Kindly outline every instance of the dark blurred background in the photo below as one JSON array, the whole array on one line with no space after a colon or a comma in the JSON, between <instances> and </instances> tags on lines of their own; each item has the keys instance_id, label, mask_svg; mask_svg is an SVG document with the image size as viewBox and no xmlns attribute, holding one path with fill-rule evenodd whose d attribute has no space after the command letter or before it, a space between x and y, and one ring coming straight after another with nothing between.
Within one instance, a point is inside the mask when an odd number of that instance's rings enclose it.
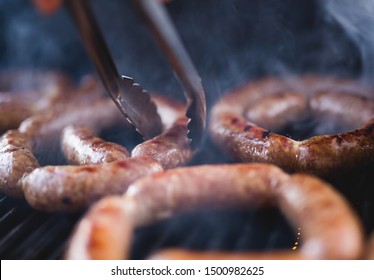
<instances>
[{"instance_id":1,"label":"dark blurred background","mask_svg":"<svg viewBox=\"0 0 374 280\"><path fill-rule=\"evenodd\" d=\"M350 76L360 75L363 69L361 51L339 20L326 3L330 3L334 11L337 2L348 1L282 0L174 0L166 5L186 46L202 77L208 100L208 106L228 89L260 76L272 74L280 75L293 73L316 72ZM37 12L30 0L0 0L0 70L15 68L50 69L66 72L77 78L86 73L96 72L91 64L68 14L64 8L47 17ZM131 76L147 90L161 92L167 95L174 95L178 98L183 98L181 91L167 63L135 12L130 0L92 0L91 4L118 68L122 74Z\"/></svg>"}]
</instances>

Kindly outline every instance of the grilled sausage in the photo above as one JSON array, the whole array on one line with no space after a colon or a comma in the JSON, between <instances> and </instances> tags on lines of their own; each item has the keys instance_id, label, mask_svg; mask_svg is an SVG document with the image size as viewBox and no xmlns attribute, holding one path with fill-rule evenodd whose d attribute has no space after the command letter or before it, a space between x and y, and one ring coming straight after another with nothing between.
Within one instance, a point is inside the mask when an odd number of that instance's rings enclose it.
<instances>
[{"instance_id":1,"label":"grilled sausage","mask_svg":"<svg viewBox=\"0 0 374 280\"><path fill-rule=\"evenodd\" d=\"M150 157L157 161L162 165L164 169L169 169L184 165L192 158L193 152L190 146L190 141L187 137L187 126L188 120L185 116L185 107L174 101L156 95L152 98L156 105L163 124L163 133L138 145L132 150L131 155L133 157Z\"/></svg>"},{"instance_id":2,"label":"grilled sausage","mask_svg":"<svg viewBox=\"0 0 374 280\"><path fill-rule=\"evenodd\" d=\"M86 207L103 196L113 194L120 194L126 191L128 186L137 179L146 175L163 170L161 166L153 160L148 158L137 158L135 159L127 159L99 165L73 166L48 166L37 168L22 180L22 185L25 197L28 202L33 208L45 211L76 211Z\"/></svg>"},{"instance_id":3,"label":"grilled sausage","mask_svg":"<svg viewBox=\"0 0 374 280\"><path fill-rule=\"evenodd\" d=\"M48 108L54 103L56 98L70 86L68 79L64 76L59 74L50 72L42 73L13 72L0 75L0 134L1 134L8 130L17 128L22 121L39 111ZM45 82L42 81L42 77L45 77Z\"/></svg>"},{"instance_id":4,"label":"grilled sausage","mask_svg":"<svg viewBox=\"0 0 374 280\"><path fill-rule=\"evenodd\" d=\"M81 165L98 164L121 160L128 158L129 154L126 148L118 144L105 141L99 137L95 137L91 128L86 126L69 126L64 129L62 135L61 146L65 156L71 164Z\"/></svg>"},{"instance_id":5,"label":"grilled sausage","mask_svg":"<svg viewBox=\"0 0 374 280\"><path fill-rule=\"evenodd\" d=\"M1 159L0 173L1 191L10 196L14 196L18 197L22 196L21 179L40 165L34 154L39 150L50 150L55 151L63 128L68 124L84 122L97 126L103 126L108 125L118 118L118 113L109 100L95 102L92 109L99 109L98 113L92 114L88 108L81 108L77 106L66 110L62 109L51 111L47 114L40 114L29 118L22 122L20 128L16 131L11 131L1 137L2 147L0 151ZM89 115L95 115L91 119Z\"/></svg>"},{"instance_id":6,"label":"grilled sausage","mask_svg":"<svg viewBox=\"0 0 374 280\"><path fill-rule=\"evenodd\" d=\"M184 107L160 97L155 100L166 130L163 134L142 144L132 158L118 161L119 158L114 158L114 153L122 157L126 155L122 147L115 144L111 145L99 139L92 137L92 132L83 129L76 131L74 135L69 135L70 127L65 130L64 146L67 151L68 157L80 164L90 163L92 165L76 166L50 166L39 168L23 179L23 188L26 199L32 207L46 211L75 211L87 206L102 196L121 193L125 192L129 184L140 177L163 170L163 166L173 167L186 163L192 155L187 137L187 122L183 114ZM113 146L115 150L107 150ZM94 121L91 117L90 122ZM155 146L156 142L160 145Z\"/></svg>"},{"instance_id":7,"label":"grilled sausage","mask_svg":"<svg viewBox=\"0 0 374 280\"><path fill-rule=\"evenodd\" d=\"M18 128L22 121L36 114L44 115L55 110L73 106L80 104L83 106L96 100L103 97L104 92L102 87L94 77L88 75L82 78L78 86L73 86L67 77L57 73L48 72L44 73L38 73L17 72L0 75L0 91L5 91L0 94L0 134L10 129Z\"/></svg>"},{"instance_id":8,"label":"grilled sausage","mask_svg":"<svg viewBox=\"0 0 374 280\"><path fill-rule=\"evenodd\" d=\"M35 115L22 122L19 128L19 131L28 135L32 141L33 145L33 149L37 149L39 146L43 145L42 149L45 149L45 144L53 143L55 150L59 145L63 129L67 126L74 124L77 125L85 125L101 129L109 128L114 124L124 120L110 99L98 99L85 106L81 104L72 104L55 108L53 110Z\"/></svg>"},{"instance_id":9,"label":"grilled sausage","mask_svg":"<svg viewBox=\"0 0 374 280\"><path fill-rule=\"evenodd\" d=\"M157 173L143 178L133 183L123 197L122 203L117 199L113 207L122 212L126 220L119 223L120 228L125 223L133 228L148 224L171 216L177 213L202 209L222 209L233 208L248 209L270 205L278 205L283 213L288 217L293 225L303 229L303 242L299 252L287 251L279 253L264 252L262 257L266 259L279 258L291 259L295 258L312 259L355 259L361 257L363 249L363 231L358 218L345 199L329 185L318 179L307 175L288 175L277 167L265 164L235 164L231 165L210 165L180 168ZM100 215L107 214L96 211L94 205L91 212L78 223L77 229L72 236L68 256L74 256L73 252L82 252L79 257L88 258L117 258L119 255L110 255L112 245L105 244L100 248L101 252L91 252L91 248L85 245L98 238L96 233L83 229L92 227L96 220L100 220ZM104 232L109 230L118 231L117 222L106 224ZM106 205L111 203L107 198L99 203ZM152 258L170 257L161 253ZM259 255L246 254L244 258L258 257ZM128 245L122 248L128 258ZM130 238L131 234L126 231L123 238ZM200 258L204 258L203 254L189 256ZM231 254L226 254L224 258L230 258ZM123 240L119 244L129 244ZM98 215L93 219L94 213Z\"/></svg>"},{"instance_id":10,"label":"grilled sausage","mask_svg":"<svg viewBox=\"0 0 374 280\"><path fill-rule=\"evenodd\" d=\"M131 218L126 211L121 197L112 196L108 196L94 205L75 228L74 238L69 241L68 248L64 257L67 259L122 259L126 257L125 255L131 246L130 242L132 238ZM81 250L76 248L84 248Z\"/></svg>"},{"instance_id":11,"label":"grilled sausage","mask_svg":"<svg viewBox=\"0 0 374 280\"><path fill-rule=\"evenodd\" d=\"M157 161L166 169L172 168L183 165L191 159L193 153L190 147L190 142L187 137L187 119L184 115L185 107L178 103L156 95L151 98L156 103L158 112L162 120L164 132L161 134L136 146L131 153L131 157L150 157ZM75 127L66 128L62 138L62 146L66 157L74 164L95 164L112 161L118 159L123 159L126 154L123 147L113 143L109 143L99 138L93 136L93 132L88 128L79 128Z\"/></svg>"},{"instance_id":12,"label":"grilled sausage","mask_svg":"<svg viewBox=\"0 0 374 280\"><path fill-rule=\"evenodd\" d=\"M135 147L132 151L132 157L149 157L154 159L160 163L164 169L169 169L184 165L193 157L193 152L190 146L190 142L187 137L187 126L188 120L184 117L176 121L173 126L162 134L144 142Z\"/></svg>"},{"instance_id":13,"label":"grilled sausage","mask_svg":"<svg viewBox=\"0 0 374 280\"><path fill-rule=\"evenodd\" d=\"M305 113L308 108L307 98L303 96L296 92L280 92L282 93L271 95L273 96L267 96L259 100L252 104L247 108L246 117L248 119L262 127L271 127L272 130L277 131L281 129L290 122L294 122L298 120Z\"/></svg>"},{"instance_id":14,"label":"grilled sausage","mask_svg":"<svg viewBox=\"0 0 374 280\"><path fill-rule=\"evenodd\" d=\"M40 166L35 156L40 150L45 151L47 150L55 152L59 149L58 145L63 128L67 125L78 123L89 125L100 128L110 126L122 117L110 100L101 100L95 101L90 108L82 108L79 105L71 106L67 109L60 107L52 110L44 114L41 113L31 117L22 122L18 130L8 132L1 137L1 149L0 153L1 157L0 164L0 191L10 196L21 197L23 192L21 186L21 179L33 170ZM93 109L96 114L91 114Z\"/></svg>"},{"instance_id":15,"label":"grilled sausage","mask_svg":"<svg viewBox=\"0 0 374 280\"><path fill-rule=\"evenodd\" d=\"M12 99L7 96L0 94L0 135L8 130L17 128L22 121L27 118L31 116L34 112L29 106L29 105L21 100Z\"/></svg>"},{"instance_id":16,"label":"grilled sausage","mask_svg":"<svg viewBox=\"0 0 374 280\"><path fill-rule=\"evenodd\" d=\"M27 136L15 130L10 130L0 138L0 192L12 197L22 197L23 195L21 184L22 179L36 168L39 167L39 163L31 151L31 144Z\"/></svg>"},{"instance_id":17,"label":"grilled sausage","mask_svg":"<svg viewBox=\"0 0 374 280\"><path fill-rule=\"evenodd\" d=\"M367 98L367 88L362 89L356 84L360 96L353 95L351 90L353 82L349 83L342 81L324 78L316 78L312 76L307 76L296 81L292 81L277 79L265 79L240 88L224 96L212 109L210 120L209 131L213 142L237 160L244 162L259 162L275 164L290 172L305 172L325 176L365 165L374 161L374 101ZM279 103L279 93L293 92L303 88L302 94L308 101L307 107L303 98L295 99L294 94L285 94L281 107L288 109L294 108L290 115L292 119L303 118L303 114L310 114L315 117L327 112L341 121L340 115L347 114L345 120L351 120L349 125L354 124L361 128L355 130L333 135L321 135L312 137L303 141L297 141L285 136L269 131L273 124L276 129L283 122L278 120L278 115L284 115L285 110L274 110L276 113L273 121L268 117L272 114L265 111L272 111ZM263 128L251 120L245 120L244 115L255 116L256 121L263 122L271 127ZM323 93L333 91L331 96ZM347 109L347 103L354 109ZM305 106L310 110L304 111ZM332 102L335 106L330 106ZM255 111L252 115L251 110Z\"/></svg>"},{"instance_id":18,"label":"grilled sausage","mask_svg":"<svg viewBox=\"0 0 374 280\"><path fill-rule=\"evenodd\" d=\"M167 126L162 134L144 142L138 145L132 150L131 155L133 157L149 157L154 159L162 165L164 169L169 169L184 165L192 158L193 152L190 145L190 141L187 137L187 126L188 120L184 115L182 116L178 113L172 124ZM163 121L166 119L171 120L167 116L161 113L160 115ZM179 111L183 113L183 110Z\"/></svg>"},{"instance_id":19,"label":"grilled sausage","mask_svg":"<svg viewBox=\"0 0 374 280\"><path fill-rule=\"evenodd\" d=\"M370 98L364 97L359 97L353 93L349 92L350 93L341 94L341 92L321 91L315 94L311 99L310 106L313 113L320 118L325 119L329 119L336 122L340 122L345 127L349 130L353 130L359 127L363 126L363 124L374 117L374 102Z\"/></svg>"}]
</instances>

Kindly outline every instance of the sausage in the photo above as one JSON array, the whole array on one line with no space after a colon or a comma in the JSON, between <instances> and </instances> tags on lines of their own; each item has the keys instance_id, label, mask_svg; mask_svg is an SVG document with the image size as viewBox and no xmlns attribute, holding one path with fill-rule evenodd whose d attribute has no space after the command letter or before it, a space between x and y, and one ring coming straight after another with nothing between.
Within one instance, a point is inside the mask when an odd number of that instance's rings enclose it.
<instances>
[{"instance_id":1,"label":"sausage","mask_svg":"<svg viewBox=\"0 0 374 280\"><path fill-rule=\"evenodd\" d=\"M210 117L209 131L212 141L219 147L238 161L247 162L258 162L275 164L290 172L305 172L321 176L327 176L374 162L374 101L367 97L368 93L366 88L360 88L360 84L356 84L358 95L353 95L351 90L353 82L349 83L343 80L340 85L338 80L308 76L291 81L273 78L266 79L251 83L229 93L214 105ZM310 114L316 118L323 112L329 111L338 118L343 114L347 114L346 119L352 119L354 124L359 125L358 129L331 135L318 135L302 141L297 141L269 130L273 124L278 129L278 123L282 124L276 114L270 126L269 113L265 113L267 105L269 111L277 105L280 92L298 91L307 98L307 109L305 114ZM295 113L290 114L293 119L305 117L302 111L305 106L302 98L296 102ZM251 116L251 109L258 113L255 119L260 122L261 118L269 127L263 128L251 120L244 119L244 115ZM293 107L296 99L287 94L283 102L285 108ZM329 97L321 93L330 91L334 93ZM347 110L347 102L352 106L353 110ZM335 106L328 106L332 101ZM260 104L256 110L256 104ZM355 113L360 110L363 113ZM269 103L275 102L270 106Z\"/></svg>"},{"instance_id":2,"label":"sausage","mask_svg":"<svg viewBox=\"0 0 374 280\"><path fill-rule=\"evenodd\" d=\"M2 74L0 77L0 134L1 134L8 130L17 128L22 121L39 111L50 106L61 92L69 86L68 79L64 76L49 72L44 74L46 79L50 79L52 81L43 83L40 79L42 74L34 74L23 72L13 72L15 73Z\"/></svg>"},{"instance_id":3,"label":"sausage","mask_svg":"<svg viewBox=\"0 0 374 280\"><path fill-rule=\"evenodd\" d=\"M0 153L1 157L0 170L0 192L13 197L23 197L22 179L39 166L39 162L35 156L40 149L45 152L48 148L56 150L63 129L67 124L80 123L94 126L99 129L111 126L123 118L109 99L103 99L101 96L103 92L96 80L90 77L85 77L81 82L79 87L73 89L63 77L50 74L30 75L24 74L13 75L5 83L2 76L1 84L2 88L11 90L13 92L0 95L2 101L7 100L6 108L2 108L0 103L0 113L6 113L5 120L1 119L2 123L10 121L12 126L16 126L22 121L18 130L9 131L0 138ZM62 91L68 89L62 99ZM31 90L26 91L25 86L30 86ZM51 81L43 81L51 76ZM20 75L20 80L13 80ZM24 120L28 115L32 115Z\"/></svg>"},{"instance_id":4,"label":"sausage","mask_svg":"<svg viewBox=\"0 0 374 280\"><path fill-rule=\"evenodd\" d=\"M185 107L178 103L156 95L152 97L156 105L163 124L163 133L136 146L131 153L131 157L148 157L152 158L160 163L164 169L168 169L183 165L189 161L193 155L190 145L190 141L187 137L187 124L188 120L184 114ZM62 142L62 147L65 155L72 164L96 164L126 158L127 154L124 147L113 143L109 143L99 138L93 136L93 131L89 131L89 128L78 128L67 127L63 133Z\"/></svg>"},{"instance_id":5,"label":"sausage","mask_svg":"<svg viewBox=\"0 0 374 280\"><path fill-rule=\"evenodd\" d=\"M268 164L224 164L222 165L206 165L191 167L183 167L154 174L142 178L134 182L123 196L122 204L119 200L114 207L125 213L121 214L129 218L119 224L130 222L132 229L149 224L176 214L188 211L198 211L202 209L226 209L230 208L249 209L260 207L277 205L295 227L303 228L303 242L298 252L288 250L276 253L266 252L260 256L265 259L277 258L294 259L355 259L361 257L363 252L363 229L356 214L344 198L329 185L321 180L311 176L302 174L288 175L278 168ZM109 244L100 248L101 252L96 251L94 256L86 244L90 244L93 237L97 238L93 232L80 231L81 223L89 224L101 217L89 219L85 217L78 224L77 229L71 237L71 245L67 248L67 252L85 252L79 255L89 259L94 258L99 259L103 256L111 258ZM116 222L105 225L112 230L117 231ZM252 255L248 253L244 258L259 257L259 253ZM158 258L168 256L161 253L151 257ZM124 257L128 257L128 246L120 249L127 252ZM192 257L204 258L204 253L199 254ZM125 232L123 238L131 238L131 235ZM224 258L230 258L232 254L225 254ZM104 198L100 203L105 204L108 200ZM79 243L77 239L85 241ZM123 241L118 243L127 243Z\"/></svg>"},{"instance_id":6,"label":"sausage","mask_svg":"<svg viewBox=\"0 0 374 280\"><path fill-rule=\"evenodd\" d=\"M40 165L35 155L41 150L43 151L50 150L54 151L58 150L58 145L62 130L65 126L74 123L79 123L88 124L98 127L106 127L112 124L121 117L117 110L109 99L97 101L89 108L82 108L77 105L64 110L62 108L56 109L45 114L38 114L27 119L22 122L19 129L5 134L1 138L1 142L6 143L12 142L8 145L2 144L1 152L0 179L1 184L0 191L5 194L15 197L22 197L21 179ZM14 144L15 140L21 143ZM90 109L95 110L94 115Z\"/></svg>"},{"instance_id":7,"label":"sausage","mask_svg":"<svg viewBox=\"0 0 374 280\"><path fill-rule=\"evenodd\" d=\"M188 120L185 115L185 107L182 105L170 99L167 99L158 95L156 95L151 98L155 103L157 107L157 111L161 118L163 125L163 133L138 145L132 150L131 155L133 157L142 157L144 156L152 158L160 163L164 169L169 169L184 165L191 159L194 153L190 145L190 141L187 137L187 126Z\"/></svg>"},{"instance_id":8,"label":"sausage","mask_svg":"<svg viewBox=\"0 0 374 280\"><path fill-rule=\"evenodd\" d=\"M113 143L109 143L94 136L90 129L97 131L108 128L114 124L123 122L123 118L110 100L94 93L93 100L89 99L91 91L96 90L95 81L89 80L77 90L77 96L72 99L73 103L65 102L58 102L48 111L43 111L30 117L22 122L17 131L27 139L29 145L27 153L36 161L32 168L18 174L11 180L5 176L3 180L10 183L3 188L10 189L16 189L18 196L24 194L26 199L32 207L40 210L51 211L75 211L87 206L102 196L125 191L128 185L134 180L151 173L161 171L164 166L169 168L185 164L192 156L187 137L187 120L184 114L185 109L183 105L161 97L153 96L158 111L162 118L164 129L163 134L140 145L133 154L133 158L125 159L128 155L124 147ZM39 164L33 154L47 150L58 151L61 136L63 132L62 147L68 159L85 166L48 166L37 168ZM10 154L18 165L22 166L22 158L11 149ZM11 161L7 158L4 166ZM155 147L155 143L159 143L159 148Z\"/></svg>"},{"instance_id":9,"label":"sausage","mask_svg":"<svg viewBox=\"0 0 374 280\"><path fill-rule=\"evenodd\" d=\"M27 136L16 130L10 130L0 138L0 192L12 197L16 197L18 198L23 197L23 192L21 187L22 183L22 178L24 177L38 167L39 167L39 163L31 151L31 144Z\"/></svg>"},{"instance_id":10,"label":"sausage","mask_svg":"<svg viewBox=\"0 0 374 280\"><path fill-rule=\"evenodd\" d=\"M38 168L22 179L22 187L25 198L32 208L49 212L56 211L66 211L71 212L83 209L103 196L113 194L120 194L126 191L128 186L137 179L146 175L156 172L161 171L162 167L154 160L147 158L137 158L135 159L128 159L97 165L73 166L47 166Z\"/></svg>"},{"instance_id":11,"label":"sausage","mask_svg":"<svg viewBox=\"0 0 374 280\"><path fill-rule=\"evenodd\" d=\"M17 100L9 98L3 94L2 96L0 93L0 135L8 130L17 128L22 121L27 118L31 116L35 111L26 103L21 100Z\"/></svg>"},{"instance_id":12,"label":"sausage","mask_svg":"<svg viewBox=\"0 0 374 280\"><path fill-rule=\"evenodd\" d=\"M187 125L188 121L186 117L181 117L168 129L162 134L144 142L138 145L132 150L131 155L133 157L147 157L152 158L160 163L164 169L169 169L184 165L192 158L193 152L190 146L190 141L187 137Z\"/></svg>"},{"instance_id":13,"label":"sausage","mask_svg":"<svg viewBox=\"0 0 374 280\"><path fill-rule=\"evenodd\" d=\"M0 113L12 112L4 119L12 121L14 126L25 117L32 114L29 118L23 120L18 129L9 131L0 138L1 143L0 191L10 196L22 197L21 179L33 170L39 166L36 156L40 151L44 152L48 150L58 153L61 134L64 127L71 124L84 124L93 126L99 129L106 128L123 119L121 115L109 99L105 99L101 97L102 92L96 80L90 77L86 77L81 81L80 86L73 90L67 83L65 79L51 74L29 75L23 73L17 85L17 80L11 81L19 75L11 75L8 80L3 81L5 76L1 76L0 83L3 89L20 90L13 96L9 93L0 95L16 106L15 108L9 106ZM27 91L23 87L31 85L37 92ZM64 94L65 99L61 97L63 89L71 89ZM52 82L43 81L51 75ZM42 95L47 97L36 100ZM51 106L48 110L44 110L47 106ZM5 121L1 119L0 123Z\"/></svg>"},{"instance_id":14,"label":"sausage","mask_svg":"<svg viewBox=\"0 0 374 280\"><path fill-rule=\"evenodd\" d=\"M23 130L13 130L9 131L0 138L0 153L1 157L0 166L0 192L12 197L23 197L22 184L22 179L35 169L39 167L38 161L34 154L35 150L40 146L44 149L46 149L46 139L37 138L39 132L38 128L43 127L45 121L41 121L39 126L35 125L36 129L32 130L31 128ZM57 126L53 126L52 133L58 134L59 130ZM79 121L79 113L76 119L72 118L70 121ZM35 118L33 117L30 119L26 120L26 122Z\"/></svg>"},{"instance_id":15,"label":"sausage","mask_svg":"<svg viewBox=\"0 0 374 280\"><path fill-rule=\"evenodd\" d=\"M50 111L37 114L29 118L22 122L19 128L19 131L28 135L32 141L33 145L33 149L41 148L42 150L46 149L45 145L47 144L51 146L55 149L59 146L62 132L65 127L73 124L78 125L84 125L97 128L98 129L105 129L111 127L112 125L121 121L123 122L123 118L110 99L102 98L104 99L98 99L88 104L67 104L64 106L55 107Z\"/></svg>"},{"instance_id":16,"label":"sausage","mask_svg":"<svg viewBox=\"0 0 374 280\"><path fill-rule=\"evenodd\" d=\"M68 126L63 131L62 135L61 146L65 156L71 164L81 165L98 164L121 160L128 158L129 154L126 148L118 144L105 141L99 137L95 137L91 128L86 126Z\"/></svg>"},{"instance_id":17,"label":"sausage","mask_svg":"<svg viewBox=\"0 0 374 280\"><path fill-rule=\"evenodd\" d=\"M124 258L131 245L130 242L132 238L131 223L131 218L125 210L122 198L118 196L107 196L94 205L75 228L74 238L70 239L67 247L68 249L65 253L64 258L69 259L107 259L111 260ZM75 248L82 248L85 250L75 250ZM90 239L86 239L89 235Z\"/></svg>"},{"instance_id":18,"label":"sausage","mask_svg":"<svg viewBox=\"0 0 374 280\"><path fill-rule=\"evenodd\" d=\"M341 94L340 92L332 92L320 91L314 95L310 102L311 109L317 117L325 119L330 119L336 122L340 122L349 130L354 130L355 128L363 126L367 121L374 117L374 102L370 98L364 97L360 97L352 93Z\"/></svg>"},{"instance_id":19,"label":"sausage","mask_svg":"<svg viewBox=\"0 0 374 280\"><path fill-rule=\"evenodd\" d=\"M86 207L102 196L125 192L129 184L140 177L163 170L163 166L172 167L186 163L192 155L187 136L187 120L183 113L184 107L178 104L160 97L154 97L158 109L166 129L163 134L142 144L137 150L138 152L129 159L121 159L128 156L123 148L116 144L110 144L100 139L93 137L93 132L83 128L78 129L70 127L66 128L62 142L65 152L69 159L79 164L90 164L81 166L50 166L39 168L23 179L22 184L25 197L31 206L37 209L47 211L75 211ZM51 133L51 128L64 126L65 122L59 121L58 126L48 121L45 130ZM83 116L81 121L94 122L98 115L86 120L87 116ZM30 131L39 135L41 130L39 125L36 129L31 126ZM91 104L90 110L97 111L93 109ZM103 126L101 123L98 127Z\"/></svg>"},{"instance_id":20,"label":"sausage","mask_svg":"<svg viewBox=\"0 0 374 280\"><path fill-rule=\"evenodd\" d=\"M83 106L96 100L103 97L103 89L96 79L88 75L82 78L78 86L73 86L68 78L60 74L51 72L39 73L16 72L0 75L0 89L6 92L0 93L0 134L10 129L15 129L26 119L36 114L44 115L51 111L55 111L58 107L60 109L80 104Z\"/></svg>"},{"instance_id":21,"label":"sausage","mask_svg":"<svg viewBox=\"0 0 374 280\"><path fill-rule=\"evenodd\" d=\"M308 110L307 98L299 93L290 91L291 92L282 92L271 96L267 96L251 105L247 108L246 117L248 119L262 127L271 127L273 131L277 131L281 129L290 122L294 122L301 118L304 113Z\"/></svg>"}]
</instances>

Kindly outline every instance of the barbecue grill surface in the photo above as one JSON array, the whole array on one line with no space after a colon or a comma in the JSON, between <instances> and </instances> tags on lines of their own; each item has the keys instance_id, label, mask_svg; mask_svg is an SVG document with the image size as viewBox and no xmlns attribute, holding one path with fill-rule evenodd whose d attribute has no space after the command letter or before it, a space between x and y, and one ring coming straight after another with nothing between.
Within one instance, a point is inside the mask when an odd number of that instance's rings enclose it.
<instances>
[{"instance_id":1,"label":"barbecue grill surface","mask_svg":"<svg viewBox=\"0 0 374 280\"><path fill-rule=\"evenodd\" d=\"M337 75L343 77L356 78L365 74L359 48L337 22L322 12L321 1L233 0L175 0L167 6L202 78L207 96L208 111L224 92L246 82L263 76L313 73ZM270 250L276 248L292 248L296 237L287 222L277 209L265 209L251 212L225 211L186 214L137 230L131 253L132 258L139 259L160 248L173 246L200 249L251 250ZM0 63L0 70L6 71L10 69L57 70L67 73L77 80L86 73L95 73L77 34L64 9L52 16L41 17L27 0L0 0ZM134 77L144 88L183 100L183 95L179 86L166 62L134 12L129 1L111 1L93 0L92 4L118 67L121 73ZM0 259L62 259L66 243L76 222L83 213L69 214L61 213L49 214L32 210L24 200L18 200L0 195ZM369 187L374 183L373 165L358 171L347 178L334 178L337 187L347 196L362 218L367 231L374 229L374 189ZM232 162L212 145L207 137L200 153L192 160L191 165ZM121 142L121 134L106 134L106 139ZM133 144L140 140L134 135ZM53 160L63 164L62 158Z\"/></svg>"}]
</instances>

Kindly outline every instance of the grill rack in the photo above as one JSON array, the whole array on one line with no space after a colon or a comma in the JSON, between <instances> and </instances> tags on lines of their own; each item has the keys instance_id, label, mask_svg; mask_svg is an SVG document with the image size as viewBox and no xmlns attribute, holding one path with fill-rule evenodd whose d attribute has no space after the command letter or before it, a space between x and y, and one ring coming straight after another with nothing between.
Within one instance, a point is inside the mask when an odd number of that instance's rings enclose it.
<instances>
[{"instance_id":1,"label":"grill rack","mask_svg":"<svg viewBox=\"0 0 374 280\"><path fill-rule=\"evenodd\" d=\"M207 211L191 214L185 214L148 226L136 230L130 255L130 259L143 259L153 252L162 248L175 247L180 247L205 250L210 249L219 249L231 251L258 250L271 250L275 248L291 248L295 240L295 236L287 222L275 207L258 211ZM47 213L36 211L28 206L24 200L17 200L2 196L0 200L0 259L31 259L44 260L63 259L63 254L69 237L81 214Z\"/></svg>"}]
</instances>

